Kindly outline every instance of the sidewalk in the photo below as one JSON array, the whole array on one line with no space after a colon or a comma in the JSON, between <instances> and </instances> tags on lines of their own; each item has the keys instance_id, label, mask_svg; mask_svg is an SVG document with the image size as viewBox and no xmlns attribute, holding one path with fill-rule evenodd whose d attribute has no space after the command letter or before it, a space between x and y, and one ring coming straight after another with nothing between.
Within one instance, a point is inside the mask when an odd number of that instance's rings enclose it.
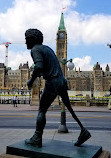
<instances>
[{"instance_id":1,"label":"sidewalk","mask_svg":"<svg viewBox=\"0 0 111 158\"><path fill-rule=\"evenodd\" d=\"M0 155L4 153L6 153L6 146L26 139L31 137L33 135L34 131L34 129L0 129ZM102 149L106 151L109 151L111 156L111 132L107 131L94 131L90 130L92 136L85 144L91 145L102 146ZM44 130L43 139L59 140L68 142L72 142L72 146L77 139L79 135L80 131L76 130L69 131L69 133L65 134L61 134L56 131L58 130Z\"/></svg>"},{"instance_id":2,"label":"sidewalk","mask_svg":"<svg viewBox=\"0 0 111 158\"><path fill-rule=\"evenodd\" d=\"M21 111L28 111L33 110L31 111L38 110L39 107L37 106L31 106L28 104L20 104L16 105L19 107L13 107L13 104L0 104L0 110L6 110ZM111 114L111 110L109 110L107 106L97 106L99 107L95 106L88 106L90 107L86 106L73 106L74 111L76 111L83 112L81 111L85 112L85 111L89 112L87 111L91 112L89 111L94 112L92 111L97 112L95 111L100 112L110 112ZM48 109L51 110L62 110L57 106L52 106Z\"/></svg>"},{"instance_id":3,"label":"sidewalk","mask_svg":"<svg viewBox=\"0 0 111 158\"><path fill-rule=\"evenodd\" d=\"M0 132L0 155L4 153L6 153L6 146L9 145L14 144L12 143L18 142L22 140L26 140L24 139L29 138L33 135L34 131L34 129L2 129L1 127ZM98 131L90 130L92 136L85 144L93 145L102 146L103 150L109 151L111 155L111 131ZM77 139L79 135L80 131L81 130L70 130L69 133L65 134L61 134L56 130L45 130L43 136L43 138L48 139L58 140L70 142L74 143ZM22 110L20 111L29 110L38 110L38 107L34 106L27 105L23 104L24 105L19 104L17 108L12 105L8 104L0 104L0 111L3 110L10 110L15 111ZM107 110L109 109L106 107L73 107L75 111L92 111L107 112L111 112L111 110ZM51 110L50 108L49 110Z\"/></svg>"}]
</instances>

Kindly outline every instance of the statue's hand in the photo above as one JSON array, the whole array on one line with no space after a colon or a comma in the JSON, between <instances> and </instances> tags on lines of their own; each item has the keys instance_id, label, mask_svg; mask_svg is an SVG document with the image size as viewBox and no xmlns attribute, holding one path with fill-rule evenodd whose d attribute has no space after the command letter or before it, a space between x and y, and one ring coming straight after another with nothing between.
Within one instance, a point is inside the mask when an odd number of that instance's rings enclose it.
<instances>
[{"instance_id":1,"label":"statue's hand","mask_svg":"<svg viewBox=\"0 0 111 158\"><path fill-rule=\"evenodd\" d=\"M27 85L29 90L31 90L33 83L31 81L31 79L27 81Z\"/></svg>"}]
</instances>

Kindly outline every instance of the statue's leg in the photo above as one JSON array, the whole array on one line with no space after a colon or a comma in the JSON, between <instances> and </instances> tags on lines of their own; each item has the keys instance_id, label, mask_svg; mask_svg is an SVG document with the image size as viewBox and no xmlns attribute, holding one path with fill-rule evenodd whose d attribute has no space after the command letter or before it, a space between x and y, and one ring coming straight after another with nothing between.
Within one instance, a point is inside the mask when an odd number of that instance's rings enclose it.
<instances>
[{"instance_id":1,"label":"statue's leg","mask_svg":"<svg viewBox=\"0 0 111 158\"><path fill-rule=\"evenodd\" d=\"M44 91L44 93L43 93L41 98L40 103L38 114L36 124L36 130L34 134L30 139L26 139L25 142L27 145L31 145L39 147L42 147L42 136L43 132L46 122L46 114L47 110L56 97L56 95L53 95L49 93L46 92L48 91Z\"/></svg>"},{"instance_id":2,"label":"statue's leg","mask_svg":"<svg viewBox=\"0 0 111 158\"><path fill-rule=\"evenodd\" d=\"M43 132L44 126L45 128L46 120L46 113L48 109L56 97L56 95L52 95L52 94L47 92L46 90L42 95L40 102L39 110L36 123L36 130L42 132Z\"/></svg>"},{"instance_id":3,"label":"statue's leg","mask_svg":"<svg viewBox=\"0 0 111 158\"><path fill-rule=\"evenodd\" d=\"M71 106L67 91L65 89L63 92L62 90L61 97L63 102L69 111L72 115L72 116L77 122L81 128L81 131L77 141L74 145L77 146L79 146L89 139L91 136L90 132L85 128L84 128L82 124L74 112Z\"/></svg>"}]
</instances>

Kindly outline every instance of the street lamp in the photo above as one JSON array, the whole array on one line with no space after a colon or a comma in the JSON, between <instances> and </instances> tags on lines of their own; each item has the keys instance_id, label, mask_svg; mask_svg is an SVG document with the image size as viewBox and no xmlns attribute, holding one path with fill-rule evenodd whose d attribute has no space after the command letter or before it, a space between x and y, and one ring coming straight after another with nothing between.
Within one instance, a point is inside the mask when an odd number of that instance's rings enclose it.
<instances>
[{"instance_id":1,"label":"street lamp","mask_svg":"<svg viewBox=\"0 0 111 158\"><path fill-rule=\"evenodd\" d=\"M0 104L1 102L1 88L0 90Z\"/></svg>"},{"instance_id":2,"label":"street lamp","mask_svg":"<svg viewBox=\"0 0 111 158\"><path fill-rule=\"evenodd\" d=\"M40 103L41 91L40 92L41 84L41 77L38 78L38 82L39 94L39 105Z\"/></svg>"},{"instance_id":3,"label":"street lamp","mask_svg":"<svg viewBox=\"0 0 111 158\"><path fill-rule=\"evenodd\" d=\"M109 48L111 48L111 44L108 43L107 46L109 46Z\"/></svg>"},{"instance_id":4,"label":"street lamp","mask_svg":"<svg viewBox=\"0 0 111 158\"><path fill-rule=\"evenodd\" d=\"M21 103L22 103L23 97L23 85L21 88L21 97L22 95L21 99Z\"/></svg>"},{"instance_id":5,"label":"street lamp","mask_svg":"<svg viewBox=\"0 0 111 158\"><path fill-rule=\"evenodd\" d=\"M110 97L111 95L111 85L109 91L110 93Z\"/></svg>"},{"instance_id":6,"label":"street lamp","mask_svg":"<svg viewBox=\"0 0 111 158\"><path fill-rule=\"evenodd\" d=\"M64 104L62 104L62 108L61 108L61 123L58 130L58 133L68 133L68 130L66 126L66 112L65 112L65 105ZM63 58L61 62L63 64L63 74L65 76L65 65L66 65L66 63L68 63L68 68L69 68L69 70L72 70L74 68L74 64L72 63L72 59L71 59L67 61L66 59ZM69 63L68 62L69 62Z\"/></svg>"},{"instance_id":7,"label":"street lamp","mask_svg":"<svg viewBox=\"0 0 111 158\"><path fill-rule=\"evenodd\" d=\"M29 90L29 105L31 102L31 90Z\"/></svg>"}]
</instances>

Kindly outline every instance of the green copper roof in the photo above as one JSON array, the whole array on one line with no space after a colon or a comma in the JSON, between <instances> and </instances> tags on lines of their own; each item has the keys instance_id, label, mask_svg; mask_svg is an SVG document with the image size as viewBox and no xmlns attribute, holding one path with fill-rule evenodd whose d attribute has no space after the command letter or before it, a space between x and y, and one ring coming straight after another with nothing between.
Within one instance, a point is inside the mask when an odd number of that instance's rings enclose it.
<instances>
[{"instance_id":1,"label":"green copper roof","mask_svg":"<svg viewBox=\"0 0 111 158\"><path fill-rule=\"evenodd\" d=\"M36 64L32 64L31 68L33 69L35 65Z\"/></svg>"},{"instance_id":2,"label":"green copper roof","mask_svg":"<svg viewBox=\"0 0 111 158\"><path fill-rule=\"evenodd\" d=\"M95 63L94 68L96 68L96 64Z\"/></svg>"},{"instance_id":3,"label":"green copper roof","mask_svg":"<svg viewBox=\"0 0 111 158\"><path fill-rule=\"evenodd\" d=\"M59 26L59 30L65 30L64 19L63 13L62 12L61 17Z\"/></svg>"},{"instance_id":4,"label":"green copper roof","mask_svg":"<svg viewBox=\"0 0 111 158\"><path fill-rule=\"evenodd\" d=\"M11 67L8 67L8 70L11 70Z\"/></svg>"}]
</instances>

